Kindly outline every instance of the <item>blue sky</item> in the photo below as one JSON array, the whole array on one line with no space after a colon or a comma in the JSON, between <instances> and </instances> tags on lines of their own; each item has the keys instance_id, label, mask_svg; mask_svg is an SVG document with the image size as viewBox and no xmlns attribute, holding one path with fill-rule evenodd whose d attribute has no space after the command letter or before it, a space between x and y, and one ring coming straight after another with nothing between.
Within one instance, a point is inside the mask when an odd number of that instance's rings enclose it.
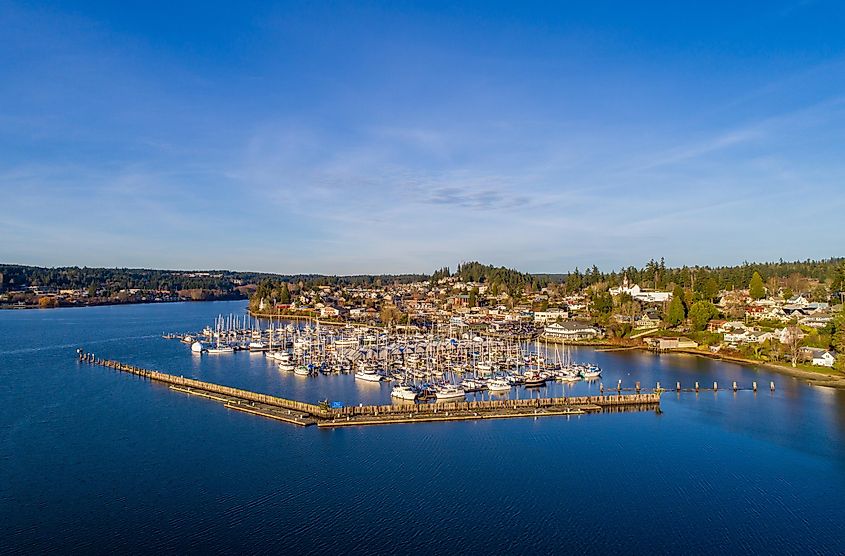
<instances>
[{"instance_id":1,"label":"blue sky","mask_svg":"<svg viewBox=\"0 0 845 556\"><path fill-rule=\"evenodd\" d=\"M471 259L536 272L559 272L594 264L607 270L663 256L671 266L845 255L845 11L838 2L563 3L251 2L0 2L0 261L24 264L195 268L334 273L421 272Z\"/></svg>"}]
</instances>

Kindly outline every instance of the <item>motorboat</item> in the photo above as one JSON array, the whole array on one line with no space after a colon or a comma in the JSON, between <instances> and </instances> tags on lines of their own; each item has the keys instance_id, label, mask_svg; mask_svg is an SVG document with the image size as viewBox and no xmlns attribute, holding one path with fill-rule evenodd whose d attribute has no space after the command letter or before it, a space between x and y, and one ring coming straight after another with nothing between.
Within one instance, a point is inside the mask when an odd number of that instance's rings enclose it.
<instances>
[{"instance_id":1,"label":"motorboat","mask_svg":"<svg viewBox=\"0 0 845 556\"><path fill-rule=\"evenodd\" d=\"M487 381L487 388L491 391L496 392L509 391L512 387L510 383L506 380L502 378L495 378Z\"/></svg>"},{"instance_id":2,"label":"motorboat","mask_svg":"<svg viewBox=\"0 0 845 556\"><path fill-rule=\"evenodd\" d=\"M544 386L546 382L546 378L539 373L534 372L525 375L525 379L524 384L525 387L540 387Z\"/></svg>"},{"instance_id":3,"label":"motorboat","mask_svg":"<svg viewBox=\"0 0 845 556\"><path fill-rule=\"evenodd\" d=\"M438 388L435 394L437 401L460 400L465 400L466 393L464 389L456 385L451 384L447 384Z\"/></svg>"},{"instance_id":4,"label":"motorboat","mask_svg":"<svg viewBox=\"0 0 845 556\"><path fill-rule=\"evenodd\" d=\"M355 379L364 381L369 382L378 382L383 380L384 378L382 375L373 370L369 369L361 369L354 374Z\"/></svg>"},{"instance_id":5,"label":"motorboat","mask_svg":"<svg viewBox=\"0 0 845 556\"><path fill-rule=\"evenodd\" d=\"M392 388L391 395L392 397L404 400L415 400L418 394L417 390L413 386L405 385L397 385Z\"/></svg>"}]
</instances>

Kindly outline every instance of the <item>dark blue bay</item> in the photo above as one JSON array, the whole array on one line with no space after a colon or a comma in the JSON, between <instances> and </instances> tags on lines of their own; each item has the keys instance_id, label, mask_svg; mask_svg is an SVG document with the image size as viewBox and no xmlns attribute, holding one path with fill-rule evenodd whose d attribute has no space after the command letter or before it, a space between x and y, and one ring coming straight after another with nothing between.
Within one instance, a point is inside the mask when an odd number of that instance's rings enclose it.
<instances>
[{"instance_id":1,"label":"dark blue bay","mask_svg":"<svg viewBox=\"0 0 845 556\"><path fill-rule=\"evenodd\" d=\"M160 332L198 330L218 314L243 313L243 302L228 302L0 312L0 551L112 553L229 552L310 554L383 553L586 553L627 554L760 553L831 554L845 552L842 525L845 484L845 394L756 369L688 356L578 351L576 358L602 365L604 383L690 385L694 382L749 385L756 379L762 391L663 395L662 412L587 415L581 417L403 425L332 430L304 429L228 410L218 404L174 393L163 387L105 369L76 363L76 347L151 368L309 401L327 398L348 403L390 402L387 385L356 383L350 376L305 378L280 373L260 355L193 356L182 343L160 339ZM598 391L598 384L579 383L566 391L576 394ZM544 394L559 395L564 386L554 384ZM774 394L767 390L770 379L778 385Z\"/></svg>"}]
</instances>

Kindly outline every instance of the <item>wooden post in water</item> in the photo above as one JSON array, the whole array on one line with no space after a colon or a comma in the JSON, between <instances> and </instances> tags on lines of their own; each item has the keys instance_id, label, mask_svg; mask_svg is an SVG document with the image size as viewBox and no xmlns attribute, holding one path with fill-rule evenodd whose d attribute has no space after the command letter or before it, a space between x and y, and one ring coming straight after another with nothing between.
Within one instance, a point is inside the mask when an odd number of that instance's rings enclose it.
<instances>
[{"instance_id":1,"label":"wooden post in water","mask_svg":"<svg viewBox=\"0 0 845 556\"><path fill-rule=\"evenodd\" d=\"M659 392L660 392L661 388L659 380L656 384L656 391Z\"/></svg>"},{"instance_id":2,"label":"wooden post in water","mask_svg":"<svg viewBox=\"0 0 845 556\"><path fill-rule=\"evenodd\" d=\"M752 384L753 391L756 392L757 392L757 383L755 380Z\"/></svg>"},{"instance_id":3,"label":"wooden post in water","mask_svg":"<svg viewBox=\"0 0 845 556\"><path fill-rule=\"evenodd\" d=\"M618 393L622 391L621 390L622 380L620 379L618 380L617 391Z\"/></svg>"},{"instance_id":4,"label":"wooden post in water","mask_svg":"<svg viewBox=\"0 0 845 556\"><path fill-rule=\"evenodd\" d=\"M635 384L635 388L638 395L640 392L640 383L638 380Z\"/></svg>"},{"instance_id":5,"label":"wooden post in water","mask_svg":"<svg viewBox=\"0 0 845 556\"><path fill-rule=\"evenodd\" d=\"M699 390L699 382L696 381L695 384L695 390L697 394Z\"/></svg>"},{"instance_id":6,"label":"wooden post in water","mask_svg":"<svg viewBox=\"0 0 845 556\"><path fill-rule=\"evenodd\" d=\"M676 389L679 393L681 389L680 381L676 382Z\"/></svg>"},{"instance_id":7,"label":"wooden post in water","mask_svg":"<svg viewBox=\"0 0 845 556\"><path fill-rule=\"evenodd\" d=\"M713 386L714 391L717 391L718 389L718 385L716 381L714 381Z\"/></svg>"},{"instance_id":8,"label":"wooden post in water","mask_svg":"<svg viewBox=\"0 0 845 556\"><path fill-rule=\"evenodd\" d=\"M773 381L771 381L770 384L770 389L773 393L775 390L775 385Z\"/></svg>"},{"instance_id":9,"label":"wooden post in water","mask_svg":"<svg viewBox=\"0 0 845 556\"><path fill-rule=\"evenodd\" d=\"M737 383L735 380L732 385L734 393L735 392L737 391Z\"/></svg>"}]
</instances>

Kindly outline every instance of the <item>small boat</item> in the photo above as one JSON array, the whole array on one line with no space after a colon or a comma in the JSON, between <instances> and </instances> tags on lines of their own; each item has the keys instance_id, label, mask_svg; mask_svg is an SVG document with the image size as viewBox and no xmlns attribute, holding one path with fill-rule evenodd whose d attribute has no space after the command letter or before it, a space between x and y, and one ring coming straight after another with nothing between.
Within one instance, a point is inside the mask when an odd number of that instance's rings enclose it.
<instances>
[{"instance_id":1,"label":"small boat","mask_svg":"<svg viewBox=\"0 0 845 556\"><path fill-rule=\"evenodd\" d=\"M393 387L391 394L392 397L405 400L415 400L418 394L417 390L413 386L403 385L398 385Z\"/></svg>"},{"instance_id":2,"label":"small boat","mask_svg":"<svg viewBox=\"0 0 845 556\"><path fill-rule=\"evenodd\" d=\"M435 394L437 401L457 400L461 400L465 399L466 393L463 389L456 385L447 384L438 388Z\"/></svg>"},{"instance_id":3,"label":"small boat","mask_svg":"<svg viewBox=\"0 0 845 556\"><path fill-rule=\"evenodd\" d=\"M590 365L581 371L581 376L585 379L589 380L599 378L601 375L601 369L594 365Z\"/></svg>"},{"instance_id":4,"label":"small boat","mask_svg":"<svg viewBox=\"0 0 845 556\"><path fill-rule=\"evenodd\" d=\"M461 385L465 392L469 393L474 392L478 392L483 390L487 388L486 382L481 380L468 378L462 381Z\"/></svg>"},{"instance_id":5,"label":"small boat","mask_svg":"<svg viewBox=\"0 0 845 556\"><path fill-rule=\"evenodd\" d=\"M307 376L311 373L310 372L307 366L303 365L299 365L294 368L294 374L301 376Z\"/></svg>"},{"instance_id":6,"label":"small boat","mask_svg":"<svg viewBox=\"0 0 845 556\"><path fill-rule=\"evenodd\" d=\"M192 353L201 354L204 350L205 352L205 348L201 342L197 341L196 341L191 344L191 349Z\"/></svg>"},{"instance_id":7,"label":"small boat","mask_svg":"<svg viewBox=\"0 0 845 556\"><path fill-rule=\"evenodd\" d=\"M354 379L370 382L377 382L382 381L384 377L378 373L373 370L367 369L363 369L358 371L354 374Z\"/></svg>"},{"instance_id":8,"label":"small boat","mask_svg":"<svg viewBox=\"0 0 845 556\"><path fill-rule=\"evenodd\" d=\"M524 384L525 387L541 387L545 385L546 381L545 377L538 373L529 373L531 374L526 374Z\"/></svg>"},{"instance_id":9,"label":"small boat","mask_svg":"<svg viewBox=\"0 0 845 556\"><path fill-rule=\"evenodd\" d=\"M295 370L296 366L292 363L286 362L281 362L277 365L281 371L291 372Z\"/></svg>"},{"instance_id":10,"label":"small boat","mask_svg":"<svg viewBox=\"0 0 845 556\"><path fill-rule=\"evenodd\" d=\"M491 391L496 392L509 391L511 388L511 384L507 380L500 378L495 378L487 381L487 388Z\"/></svg>"},{"instance_id":11,"label":"small boat","mask_svg":"<svg viewBox=\"0 0 845 556\"><path fill-rule=\"evenodd\" d=\"M218 346L217 347L209 348L205 351L209 354L223 354L234 353L235 349L230 346Z\"/></svg>"}]
</instances>

